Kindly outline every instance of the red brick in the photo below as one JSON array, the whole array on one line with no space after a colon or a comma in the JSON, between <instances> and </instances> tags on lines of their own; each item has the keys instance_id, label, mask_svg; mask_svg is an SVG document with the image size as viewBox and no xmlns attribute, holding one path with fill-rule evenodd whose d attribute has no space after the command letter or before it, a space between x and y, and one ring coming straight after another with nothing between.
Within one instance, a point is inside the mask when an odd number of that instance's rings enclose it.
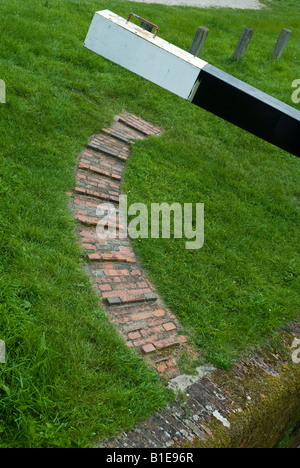
<instances>
[{"instance_id":1,"label":"red brick","mask_svg":"<svg viewBox=\"0 0 300 468\"><path fill-rule=\"evenodd\" d=\"M188 340L186 336L182 335L181 334L178 338L178 341L181 343L186 343Z\"/></svg>"},{"instance_id":2,"label":"red brick","mask_svg":"<svg viewBox=\"0 0 300 468\"><path fill-rule=\"evenodd\" d=\"M123 291L115 290L111 291L105 292L103 294L103 297L107 298L109 297L113 297L117 296L121 298L121 297L123 293Z\"/></svg>"},{"instance_id":3,"label":"red brick","mask_svg":"<svg viewBox=\"0 0 300 468\"><path fill-rule=\"evenodd\" d=\"M125 324L129 322L129 318L127 317L119 317L116 321L116 323L123 324Z\"/></svg>"},{"instance_id":4,"label":"red brick","mask_svg":"<svg viewBox=\"0 0 300 468\"><path fill-rule=\"evenodd\" d=\"M130 263L134 263L136 262L136 258L133 256L130 256L126 257L126 262Z\"/></svg>"},{"instance_id":5,"label":"red brick","mask_svg":"<svg viewBox=\"0 0 300 468\"><path fill-rule=\"evenodd\" d=\"M148 336L152 334L155 334L160 333L164 331L161 325L156 327L150 327L141 331L142 336L144 337Z\"/></svg>"},{"instance_id":6,"label":"red brick","mask_svg":"<svg viewBox=\"0 0 300 468\"><path fill-rule=\"evenodd\" d=\"M155 335L142 339L136 340L134 341L134 345L137 347L142 346L149 343L153 344L153 342L157 340L158 337Z\"/></svg>"},{"instance_id":7,"label":"red brick","mask_svg":"<svg viewBox=\"0 0 300 468\"><path fill-rule=\"evenodd\" d=\"M120 246L120 251L127 252L132 252L132 251L131 247L127 246Z\"/></svg>"},{"instance_id":8,"label":"red brick","mask_svg":"<svg viewBox=\"0 0 300 468\"><path fill-rule=\"evenodd\" d=\"M104 270L104 273L108 276L125 276L129 275L129 271L127 270L116 270L112 269L114 270Z\"/></svg>"},{"instance_id":9,"label":"red brick","mask_svg":"<svg viewBox=\"0 0 300 468\"><path fill-rule=\"evenodd\" d=\"M86 192L86 190L82 188L78 187L75 187L75 191L78 193L80 193L85 194Z\"/></svg>"},{"instance_id":10,"label":"red brick","mask_svg":"<svg viewBox=\"0 0 300 468\"><path fill-rule=\"evenodd\" d=\"M165 311L162 309L157 309L159 310L155 310L153 314L157 317L163 316L165 315Z\"/></svg>"},{"instance_id":11,"label":"red brick","mask_svg":"<svg viewBox=\"0 0 300 468\"><path fill-rule=\"evenodd\" d=\"M161 363L157 366L157 371L161 373L167 372L165 371L168 369L166 365L167 364Z\"/></svg>"},{"instance_id":12,"label":"red brick","mask_svg":"<svg viewBox=\"0 0 300 468\"><path fill-rule=\"evenodd\" d=\"M95 250L95 245L93 244L83 244L84 249L89 250Z\"/></svg>"},{"instance_id":13,"label":"red brick","mask_svg":"<svg viewBox=\"0 0 300 468\"><path fill-rule=\"evenodd\" d=\"M172 322L168 322L168 323L163 324L163 328L164 327L166 331L170 331L176 329L176 325Z\"/></svg>"},{"instance_id":14,"label":"red brick","mask_svg":"<svg viewBox=\"0 0 300 468\"><path fill-rule=\"evenodd\" d=\"M99 285L99 289L102 291L111 291L112 289L110 285L106 284L102 285Z\"/></svg>"},{"instance_id":15,"label":"red brick","mask_svg":"<svg viewBox=\"0 0 300 468\"><path fill-rule=\"evenodd\" d=\"M92 233L85 231L83 231L79 234L83 237L87 237L90 238L94 236Z\"/></svg>"},{"instance_id":16,"label":"red brick","mask_svg":"<svg viewBox=\"0 0 300 468\"><path fill-rule=\"evenodd\" d=\"M169 359L166 363L169 368L174 367L176 367L177 363L175 358L170 358L172 359Z\"/></svg>"},{"instance_id":17,"label":"red brick","mask_svg":"<svg viewBox=\"0 0 300 468\"><path fill-rule=\"evenodd\" d=\"M143 346L142 347L142 351L146 354L150 353L156 350L155 349L155 348L153 344L147 344Z\"/></svg>"},{"instance_id":18,"label":"red brick","mask_svg":"<svg viewBox=\"0 0 300 468\"><path fill-rule=\"evenodd\" d=\"M98 203L86 202L86 206L91 207L96 207L94 208L98 207L99 204Z\"/></svg>"},{"instance_id":19,"label":"red brick","mask_svg":"<svg viewBox=\"0 0 300 468\"><path fill-rule=\"evenodd\" d=\"M151 292L151 290L147 288L146 289L140 288L142 289L130 289L128 290L128 294L133 295L139 295L149 293Z\"/></svg>"},{"instance_id":20,"label":"red brick","mask_svg":"<svg viewBox=\"0 0 300 468\"><path fill-rule=\"evenodd\" d=\"M135 299L142 296L146 290L142 289L138 290L139 289L135 289L133 290L116 290L109 292L107 292L103 293L103 297L107 297L105 298L117 296L124 302L131 301L129 300Z\"/></svg>"},{"instance_id":21,"label":"red brick","mask_svg":"<svg viewBox=\"0 0 300 468\"><path fill-rule=\"evenodd\" d=\"M141 334L138 332L132 332L128 334L128 336L130 339L131 340L135 340L139 338L141 338Z\"/></svg>"},{"instance_id":22,"label":"red brick","mask_svg":"<svg viewBox=\"0 0 300 468\"><path fill-rule=\"evenodd\" d=\"M89 164L88 164L81 162L80 161L78 168L81 169L89 169Z\"/></svg>"},{"instance_id":23,"label":"red brick","mask_svg":"<svg viewBox=\"0 0 300 468\"><path fill-rule=\"evenodd\" d=\"M168 348L166 347L173 346L179 344L179 337L177 336L173 337L172 337L157 341L153 343L156 348L159 349Z\"/></svg>"},{"instance_id":24,"label":"red brick","mask_svg":"<svg viewBox=\"0 0 300 468\"><path fill-rule=\"evenodd\" d=\"M100 258L99 254L95 253L93 254L89 254L88 256L89 260L99 260Z\"/></svg>"},{"instance_id":25,"label":"red brick","mask_svg":"<svg viewBox=\"0 0 300 468\"><path fill-rule=\"evenodd\" d=\"M76 215L76 219L83 223L83 224L92 225L90 226L95 225L95 227L98 223L98 219L96 218L85 216L80 215Z\"/></svg>"},{"instance_id":26,"label":"red brick","mask_svg":"<svg viewBox=\"0 0 300 468\"><path fill-rule=\"evenodd\" d=\"M148 321L148 325L149 327L153 327L156 326L161 325L165 322L165 318L152 318L152 319Z\"/></svg>"},{"instance_id":27,"label":"red brick","mask_svg":"<svg viewBox=\"0 0 300 468\"><path fill-rule=\"evenodd\" d=\"M153 317L153 313L151 312L142 312L140 313L132 314L130 318L131 318L132 321L144 320L149 318Z\"/></svg>"},{"instance_id":28,"label":"red brick","mask_svg":"<svg viewBox=\"0 0 300 468\"><path fill-rule=\"evenodd\" d=\"M139 275L140 276L142 274L140 270L132 270L131 272L132 276L138 276Z\"/></svg>"}]
</instances>

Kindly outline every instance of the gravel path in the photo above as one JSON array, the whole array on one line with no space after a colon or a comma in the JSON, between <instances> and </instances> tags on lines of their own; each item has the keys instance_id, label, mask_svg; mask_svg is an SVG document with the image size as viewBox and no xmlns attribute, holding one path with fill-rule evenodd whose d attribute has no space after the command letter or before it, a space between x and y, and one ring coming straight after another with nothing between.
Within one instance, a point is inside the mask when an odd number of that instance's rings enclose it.
<instances>
[{"instance_id":1,"label":"gravel path","mask_svg":"<svg viewBox=\"0 0 300 468\"><path fill-rule=\"evenodd\" d=\"M142 3L163 4L171 6L191 6L203 8L218 7L223 7L237 9L248 9L257 10L263 8L263 5L257 0L129 0L138 3Z\"/></svg>"}]
</instances>

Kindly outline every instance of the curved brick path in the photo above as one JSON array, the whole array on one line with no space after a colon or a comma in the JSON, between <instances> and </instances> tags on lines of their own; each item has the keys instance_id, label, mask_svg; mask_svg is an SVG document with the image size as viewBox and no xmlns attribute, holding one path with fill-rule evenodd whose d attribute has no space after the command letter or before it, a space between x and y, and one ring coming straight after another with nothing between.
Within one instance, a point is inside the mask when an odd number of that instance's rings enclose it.
<instances>
[{"instance_id":1,"label":"curved brick path","mask_svg":"<svg viewBox=\"0 0 300 468\"><path fill-rule=\"evenodd\" d=\"M81 154L77 172L77 184L72 202L72 209L78 221L78 229L83 248L88 252L89 263L86 268L104 306L107 314L129 346L145 354L157 369L158 373L166 376L169 387L176 391L180 390L185 396L185 402L175 401L140 424L130 432L121 434L116 439L98 442L96 446L102 448L153 448L182 447L188 444L208 444L212 447L262 447L272 448L278 441L278 420L283 420L283 426L289 422L299 401L300 383L299 367L291 362L291 345L294 337L300 337L300 323L288 325L282 333L281 352L275 355L269 351L255 352L236 363L231 371L216 370L207 364L198 368L198 376L181 376L176 361L183 347L196 354L188 344L187 339L174 315L165 307L143 270L131 247L129 239L102 240L97 237L96 226L99 220L96 213L97 206L105 201L115 203L119 202L120 188L125 163L130 154L131 139L143 139L153 135L157 136L162 133L159 129L137 117L126 113L116 118L111 127L94 136ZM288 366L292 377L288 381L282 371ZM284 418L278 403L284 404ZM256 411L263 416L257 420ZM274 403L273 384L276 391ZM271 413L265 409L270 404ZM262 441L261 434L266 434ZM265 385L267 381L272 385Z\"/></svg>"},{"instance_id":2,"label":"curved brick path","mask_svg":"<svg viewBox=\"0 0 300 468\"><path fill-rule=\"evenodd\" d=\"M88 251L89 264L87 269L100 297L104 302L106 312L129 347L133 347L150 357L158 372L164 374L169 378L179 375L176 356L179 350L187 341L176 318L163 304L142 268L132 249L129 238L104 240L98 238L96 228L99 218L96 213L97 207L105 201L118 205L120 190L125 163L130 154L132 139L144 139L152 135L157 136L161 135L161 130L133 115L126 113L116 117L110 129L103 129L100 134L93 136L81 155L77 172L77 184L73 201L73 209L76 217L83 248ZM119 224L118 229L123 229Z\"/></svg>"}]
</instances>

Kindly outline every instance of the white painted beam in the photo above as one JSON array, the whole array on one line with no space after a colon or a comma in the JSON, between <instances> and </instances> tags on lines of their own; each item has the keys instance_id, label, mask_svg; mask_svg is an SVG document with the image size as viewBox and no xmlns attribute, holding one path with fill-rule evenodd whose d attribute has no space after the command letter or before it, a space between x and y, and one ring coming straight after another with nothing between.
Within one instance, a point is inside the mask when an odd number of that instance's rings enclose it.
<instances>
[{"instance_id":1,"label":"white painted beam","mask_svg":"<svg viewBox=\"0 0 300 468\"><path fill-rule=\"evenodd\" d=\"M171 44L148 31L107 10L96 12L91 25L84 45L92 51L173 93L251 133L293 154L300 157L300 111L282 102L238 79L218 69L197 57Z\"/></svg>"},{"instance_id":2,"label":"white painted beam","mask_svg":"<svg viewBox=\"0 0 300 468\"><path fill-rule=\"evenodd\" d=\"M84 44L89 49L111 61L121 66L187 100L198 77L200 71L207 63L160 38L136 25L113 13L108 10L96 12Z\"/></svg>"}]
</instances>

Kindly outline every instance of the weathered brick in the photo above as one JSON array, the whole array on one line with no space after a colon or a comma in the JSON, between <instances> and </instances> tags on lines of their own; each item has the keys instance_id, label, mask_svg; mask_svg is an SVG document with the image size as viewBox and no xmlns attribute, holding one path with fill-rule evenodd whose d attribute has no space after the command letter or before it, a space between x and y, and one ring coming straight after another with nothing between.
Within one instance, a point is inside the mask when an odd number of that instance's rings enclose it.
<instances>
[{"instance_id":1,"label":"weathered brick","mask_svg":"<svg viewBox=\"0 0 300 468\"><path fill-rule=\"evenodd\" d=\"M163 316L165 315L165 311L162 309L158 309L153 312L154 316L159 317Z\"/></svg>"},{"instance_id":2,"label":"weathered brick","mask_svg":"<svg viewBox=\"0 0 300 468\"><path fill-rule=\"evenodd\" d=\"M176 367L177 363L176 359L174 358L169 359L166 363L166 364L169 368Z\"/></svg>"},{"instance_id":3,"label":"weathered brick","mask_svg":"<svg viewBox=\"0 0 300 468\"><path fill-rule=\"evenodd\" d=\"M84 243L83 246L84 249L89 250L95 250L95 245L93 244L88 244Z\"/></svg>"},{"instance_id":4,"label":"weathered brick","mask_svg":"<svg viewBox=\"0 0 300 468\"><path fill-rule=\"evenodd\" d=\"M94 260L99 260L100 258L99 254L97 253L92 253L94 254L89 254L88 256L89 260L93 261Z\"/></svg>"},{"instance_id":5,"label":"weathered brick","mask_svg":"<svg viewBox=\"0 0 300 468\"><path fill-rule=\"evenodd\" d=\"M149 292L146 292L144 293L147 300L156 300L157 298L157 296L153 291L149 290Z\"/></svg>"},{"instance_id":6,"label":"weathered brick","mask_svg":"<svg viewBox=\"0 0 300 468\"><path fill-rule=\"evenodd\" d=\"M110 306L111 305L120 304L121 302L120 298L118 297L108 297L110 298L106 298L106 299Z\"/></svg>"},{"instance_id":7,"label":"weathered brick","mask_svg":"<svg viewBox=\"0 0 300 468\"><path fill-rule=\"evenodd\" d=\"M161 349L176 345L177 345L180 343L178 335L173 337L171 337L157 341L153 343L154 345L157 349Z\"/></svg>"},{"instance_id":8,"label":"weathered brick","mask_svg":"<svg viewBox=\"0 0 300 468\"><path fill-rule=\"evenodd\" d=\"M102 291L111 291L112 289L110 285L106 284L102 285L99 285L99 289Z\"/></svg>"},{"instance_id":9,"label":"weathered brick","mask_svg":"<svg viewBox=\"0 0 300 468\"><path fill-rule=\"evenodd\" d=\"M80 187L75 187L74 191L75 190L78 194L79 193L85 194L86 192L86 190Z\"/></svg>"},{"instance_id":10,"label":"weathered brick","mask_svg":"<svg viewBox=\"0 0 300 468\"><path fill-rule=\"evenodd\" d=\"M143 346L142 347L142 351L146 354L150 353L155 351L156 348L155 347L153 344L147 344Z\"/></svg>"},{"instance_id":11,"label":"weathered brick","mask_svg":"<svg viewBox=\"0 0 300 468\"><path fill-rule=\"evenodd\" d=\"M159 373L163 373L167 371L168 369L166 364L162 363L161 363L157 365L157 370Z\"/></svg>"},{"instance_id":12,"label":"weathered brick","mask_svg":"<svg viewBox=\"0 0 300 468\"><path fill-rule=\"evenodd\" d=\"M164 323L163 326L166 331L170 331L176 329L176 325L172 322L167 322L169 323Z\"/></svg>"},{"instance_id":13,"label":"weathered brick","mask_svg":"<svg viewBox=\"0 0 300 468\"><path fill-rule=\"evenodd\" d=\"M131 273L132 276L136 276L141 275L141 271L139 270L132 270Z\"/></svg>"},{"instance_id":14,"label":"weathered brick","mask_svg":"<svg viewBox=\"0 0 300 468\"><path fill-rule=\"evenodd\" d=\"M158 326L156 327L150 327L146 329L142 330L141 331L142 336L145 337L149 336L153 334L158 334L163 332L164 330L162 326Z\"/></svg>"},{"instance_id":15,"label":"weathered brick","mask_svg":"<svg viewBox=\"0 0 300 468\"><path fill-rule=\"evenodd\" d=\"M141 338L141 334L138 332L132 332L128 334L128 336L130 339L131 340L135 340L139 338Z\"/></svg>"},{"instance_id":16,"label":"weathered brick","mask_svg":"<svg viewBox=\"0 0 300 468\"><path fill-rule=\"evenodd\" d=\"M130 317L132 321L144 320L148 318L153 317L153 313L151 312L142 312L140 313L132 314Z\"/></svg>"},{"instance_id":17,"label":"weathered brick","mask_svg":"<svg viewBox=\"0 0 300 468\"><path fill-rule=\"evenodd\" d=\"M120 251L125 252L132 252L132 248L128 246L120 246Z\"/></svg>"},{"instance_id":18,"label":"weathered brick","mask_svg":"<svg viewBox=\"0 0 300 468\"><path fill-rule=\"evenodd\" d=\"M107 276L126 276L130 274L128 270L106 270L108 269L104 270L104 271Z\"/></svg>"},{"instance_id":19,"label":"weathered brick","mask_svg":"<svg viewBox=\"0 0 300 468\"><path fill-rule=\"evenodd\" d=\"M129 317L119 317L117 321L119 324L127 324L129 321Z\"/></svg>"},{"instance_id":20,"label":"weathered brick","mask_svg":"<svg viewBox=\"0 0 300 468\"><path fill-rule=\"evenodd\" d=\"M137 347L143 346L143 345L151 343L151 344L159 338L155 335L149 337L140 339L135 341L134 344Z\"/></svg>"},{"instance_id":21,"label":"weathered brick","mask_svg":"<svg viewBox=\"0 0 300 468\"><path fill-rule=\"evenodd\" d=\"M188 341L188 340L186 336L182 335L181 334L178 338L178 340L181 344L189 342Z\"/></svg>"}]
</instances>

